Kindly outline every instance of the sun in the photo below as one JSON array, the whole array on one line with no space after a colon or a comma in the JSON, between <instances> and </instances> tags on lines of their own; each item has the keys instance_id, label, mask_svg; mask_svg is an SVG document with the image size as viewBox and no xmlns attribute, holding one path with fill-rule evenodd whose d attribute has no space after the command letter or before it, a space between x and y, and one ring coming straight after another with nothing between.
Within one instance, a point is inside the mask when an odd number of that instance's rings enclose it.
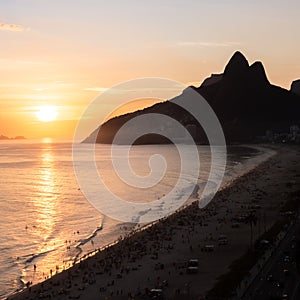
<instances>
[{"instance_id":1,"label":"sun","mask_svg":"<svg viewBox=\"0 0 300 300\"><path fill-rule=\"evenodd\" d=\"M36 115L39 120L43 122L50 122L55 120L57 115L58 114L55 106L41 106L37 112L36 111Z\"/></svg>"}]
</instances>

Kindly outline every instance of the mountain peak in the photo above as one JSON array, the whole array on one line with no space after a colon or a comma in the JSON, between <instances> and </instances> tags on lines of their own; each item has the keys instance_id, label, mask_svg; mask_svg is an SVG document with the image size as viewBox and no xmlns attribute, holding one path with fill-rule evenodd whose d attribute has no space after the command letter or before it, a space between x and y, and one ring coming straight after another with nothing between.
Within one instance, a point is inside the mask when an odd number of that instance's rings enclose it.
<instances>
[{"instance_id":1,"label":"mountain peak","mask_svg":"<svg viewBox=\"0 0 300 300\"><path fill-rule=\"evenodd\" d=\"M294 80L291 85L291 92L292 92L297 95L300 96L300 79L296 80Z\"/></svg>"},{"instance_id":2,"label":"mountain peak","mask_svg":"<svg viewBox=\"0 0 300 300\"><path fill-rule=\"evenodd\" d=\"M255 61L250 67L250 71L253 79L254 79L258 82L270 83L268 79L263 65L262 62L258 61Z\"/></svg>"},{"instance_id":3,"label":"mountain peak","mask_svg":"<svg viewBox=\"0 0 300 300\"><path fill-rule=\"evenodd\" d=\"M224 71L224 75L231 74L236 74L242 72L249 67L249 64L247 60L243 54L239 51L236 51L231 58L226 66Z\"/></svg>"},{"instance_id":4,"label":"mountain peak","mask_svg":"<svg viewBox=\"0 0 300 300\"><path fill-rule=\"evenodd\" d=\"M247 61L246 57L239 51L236 51L231 58L232 60L237 59L241 59Z\"/></svg>"}]
</instances>

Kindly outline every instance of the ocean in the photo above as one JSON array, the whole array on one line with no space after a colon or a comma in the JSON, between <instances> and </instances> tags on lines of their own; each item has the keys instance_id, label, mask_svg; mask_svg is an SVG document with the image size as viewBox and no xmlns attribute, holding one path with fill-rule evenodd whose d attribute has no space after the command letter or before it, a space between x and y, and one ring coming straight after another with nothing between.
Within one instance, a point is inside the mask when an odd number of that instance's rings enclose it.
<instances>
[{"instance_id":1,"label":"ocean","mask_svg":"<svg viewBox=\"0 0 300 300\"><path fill-rule=\"evenodd\" d=\"M72 159L72 143L65 143L22 141L0 141L0 281L0 298L4 298L14 291L23 287L28 282L37 283L56 273L70 266L83 255L114 241L121 235L128 233L132 228L132 224L119 221L103 215L86 200L79 187L74 173ZM118 178L112 175L111 165L107 156L108 145L96 145L96 159L98 167L106 179L106 183L114 192L129 201L152 201L168 193L176 181L180 164L175 147L170 145L134 146L130 152L130 160L136 173L144 176L149 170L148 160L150 155L159 153L166 157L167 167L166 175L157 186L150 189L135 190L117 182ZM247 147L228 147L226 171L223 186L252 168L271 154L266 149ZM210 158L208 146L198 146L203 172L208 172ZM88 145L81 145L83 151Z\"/></svg>"}]
</instances>

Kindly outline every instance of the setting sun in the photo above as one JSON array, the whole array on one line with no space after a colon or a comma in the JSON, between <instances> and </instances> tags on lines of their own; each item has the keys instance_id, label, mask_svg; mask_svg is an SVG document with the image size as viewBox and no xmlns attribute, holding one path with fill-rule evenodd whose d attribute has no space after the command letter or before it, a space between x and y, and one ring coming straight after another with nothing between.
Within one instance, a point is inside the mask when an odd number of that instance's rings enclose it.
<instances>
[{"instance_id":1,"label":"setting sun","mask_svg":"<svg viewBox=\"0 0 300 300\"><path fill-rule=\"evenodd\" d=\"M39 109L36 113L37 118L41 121L44 122L50 122L55 120L57 115L57 112L56 107L52 106L43 106L39 108Z\"/></svg>"}]
</instances>

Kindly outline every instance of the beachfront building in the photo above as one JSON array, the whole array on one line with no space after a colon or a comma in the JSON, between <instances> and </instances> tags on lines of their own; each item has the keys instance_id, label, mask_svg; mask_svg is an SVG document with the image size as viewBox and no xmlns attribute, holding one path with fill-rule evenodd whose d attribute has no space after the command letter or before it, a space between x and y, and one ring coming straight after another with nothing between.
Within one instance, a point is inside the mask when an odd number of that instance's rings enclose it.
<instances>
[{"instance_id":1,"label":"beachfront building","mask_svg":"<svg viewBox=\"0 0 300 300\"><path fill-rule=\"evenodd\" d=\"M274 143L294 143L299 144L300 142L300 129L299 125L295 124L289 127L289 132L274 132L270 129L266 130L265 136L261 136L257 137L257 141L261 142Z\"/></svg>"}]
</instances>

